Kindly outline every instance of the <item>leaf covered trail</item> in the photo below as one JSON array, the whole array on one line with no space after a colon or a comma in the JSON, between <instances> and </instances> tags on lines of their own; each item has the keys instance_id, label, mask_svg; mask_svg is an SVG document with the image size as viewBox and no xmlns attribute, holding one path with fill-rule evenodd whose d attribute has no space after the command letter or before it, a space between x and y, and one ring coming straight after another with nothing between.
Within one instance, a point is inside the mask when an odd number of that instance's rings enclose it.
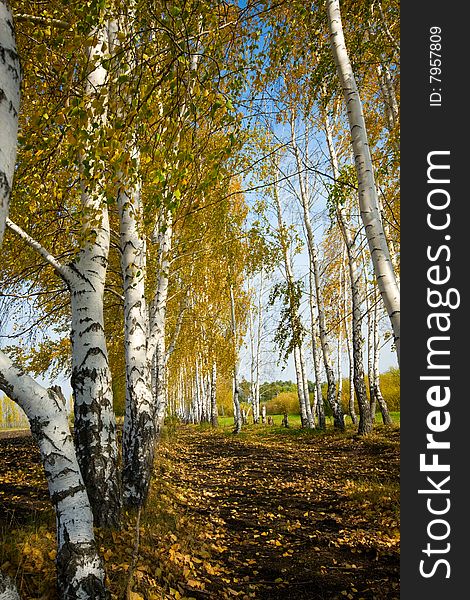
<instances>
[{"instance_id":1,"label":"leaf covered trail","mask_svg":"<svg viewBox=\"0 0 470 600\"><path fill-rule=\"evenodd\" d=\"M333 600L337 599L392 600L399 599L399 429L379 430L364 440L351 434L322 434L262 426L249 426L237 437L227 430L178 425L161 443L156 461L154 483L140 523L140 545L131 584L133 600L243 599ZM16 580L23 599L55 600L55 525L37 449L31 437L9 436L0 436L0 499L3 509L0 515L0 568ZM105 562L112 599L124 598L135 546L136 515L126 512L121 531L97 531L98 541Z\"/></svg>"},{"instance_id":2,"label":"leaf covered trail","mask_svg":"<svg viewBox=\"0 0 470 600\"><path fill-rule=\"evenodd\" d=\"M237 436L225 432L184 427L180 429L175 443L166 446L160 464L160 475L174 486L181 511L191 516L194 525L211 534L219 559L201 563L200 576L205 582L205 590L198 597L224 598L234 596L268 599L289 598L356 598L392 600L399 597L398 584L399 556L398 513L399 433L396 429L365 439L350 436L307 434L259 427Z\"/></svg>"}]
</instances>

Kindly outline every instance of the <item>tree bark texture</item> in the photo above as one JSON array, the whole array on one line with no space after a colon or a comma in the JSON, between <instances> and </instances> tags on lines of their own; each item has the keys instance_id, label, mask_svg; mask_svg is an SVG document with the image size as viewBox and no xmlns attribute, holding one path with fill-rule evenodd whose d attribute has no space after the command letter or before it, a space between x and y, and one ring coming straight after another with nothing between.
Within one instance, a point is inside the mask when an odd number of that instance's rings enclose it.
<instances>
[{"instance_id":1,"label":"tree bark texture","mask_svg":"<svg viewBox=\"0 0 470 600\"><path fill-rule=\"evenodd\" d=\"M20 101L21 69L19 57L17 52L13 19L8 0L0 0L0 247L3 240L6 218L7 218L15 168L17 148L18 116Z\"/></svg>"},{"instance_id":2,"label":"tree bark texture","mask_svg":"<svg viewBox=\"0 0 470 600\"><path fill-rule=\"evenodd\" d=\"M234 351L233 382L233 395L234 417L234 428L233 432L237 434L241 432L242 426L242 418L239 395L238 378L238 354L237 331L237 326L235 308L235 301L234 297L233 286L230 285L231 315L231 321Z\"/></svg>"},{"instance_id":3,"label":"tree bark texture","mask_svg":"<svg viewBox=\"0 0 470 600\"><path fill-rule=\"evenodd\" d=\"M72 376L71 381L74 397L74 435L79 463L88 491L96 525L101 526L117 526L120 519L121 496L117 462L118 458L111 378L104 327L103 304L110 240L109 222L106 199L96 182L90 183L84 173L81 179L81 199L84 215L82 226L83 241L77 257L68 267L74 273L68 282L71 295L72 323L71 339L72 345ZM102 93L107 93L105 89L107 72L102 63L108 42L108 23L106 22L96 33L93 44L88 51L90 63L94 68L88 75L85 87L85 99L88 109L88 128L92 134L97 123L103 126L106 119L105 108L96 115L93 100ZM100 169L99 164L91 168Z\"/></svg>"},{"instance_id":4,"label":"tree bark texture","mask_svg":"<svg viewBox=\"0 0 470 600\"><path fill-rule=\"evenodd\" d=\"M323 360L327 378L327 400L332 410L334 421L334 426L340 430L344 430L344 418L341 405L337 402L336 387L336 382L330 347L327 336L323 297L320 279L318 264L317 251L315 245L313 230L311 223L309 211L309 205L306 188L301 176L299 176L300 196L303 212L304 222L307 234L307 245L309 256L310 268L313 273L313 278L316 296L320 342L322 350ZM303 170L299 149L296 142L294 120L294 114L291 115L291 126L292 144L299 172Z\"/></svg>"},{"instance_id":5,"label":"tree bark texture","mask_svg":"<svg viewBox=\"0 0 470 600\"><path fill-rule=\"evenodd\" d=\"M21 600L19 595L15 584L10 577L3 575L0 571L0 600Z\"/></svg>"},{"instance_id":6,"label":"tree bark texture","mask_svg":"<svg viewBox=\"0 0 470 600\"><path fill-rule=\"evenodd\" d=\"M331 49L341 84L348 117L359 187L359 203L361 215L365 230L376 277L381 295L392 325L398 358L400 361L400 299L399 290L381 220L373 167L360 95L349 58L345 42L342 24L339 0L327 0L327 13L329 28Z\"/></svg>"},{"instance_id":7,"label":"tree bark texture","mask_svg":"<svg viewBox=\"0 0 470 600\"><path fill-rule=\"evenodd\" d=\"M360 280L360 272L356 254L355 239L343 207L338 205L335 210L338 223L343 239L346 248L351 296L352 314L352 351L354 388L360 414L358 432L362 434L369 433L372 429L372 421L369 403L367 397L364 375L362 327L362 298ZM324 116L325 132L335 181L339 179L340 174L337 156L330 125L327 115Z\"/></svg>"},{"instance_id":8,"label":"tree bark texture","mask_svg":"<svg viewBox=\"0 0 470 600\"><path fill-rule=\"evenodd\" d=\"M141 507L147 498L153 465L155 441L155 408L151 385L151 373L147 347L149 320L145 292L146 264L146 246L142 226L140 187L138 183L121 188L118 195L118 204L120 220L121 269L123 274L124 292L124 339L126 374L126 399L123 438L122 468L123 501L126 506Z\"/></svg>"},{"instance_id":9,"label":"tree bark texture","mask_svg":"<svg viewBox=\"0 0 470 600\"><path fill-rule=\"evenodd\" d=\"M102 562L98 555L93 532L93 517L85 485L80 470L67 418L67 410L60 397L53 389L45 389L17 367L0 351L0 389L23 409L29 420L32 434L38 445L48 484L50 497L56 512L57 532L57 564L59 597L67 600L90 599L104 599L109 597L104 582L105 577Z\"/></svg>"},{"instance_id":10,"label":"tree bark texture","mask_svg":"<svg viewBox=\"0 0 470 600\"><path fill-rule=\"evenodd\" d=\"M154 237L157 244L158 273L156 290L150 308L150 333L148 345L148 352L149 360L154 366L154 393L156 405L155 423L157 436L163 424L167 402L167 354L165 336L168 292L169 286L170 258L173 234L173 225L171 211L163 208L160 214Z\"/></svg>"},{"instance_id":11,"label":"tree bark texture","mask_svg":"<svg viewBox=\"0 0 470 600\"><path fill-rule=\"evenodd\" d=\"M218 425L217 395L217 366L214 361L212 368L211 375L211 393L210 397L211 407L211 423L213 427L217 427Z\"/></svg>"}]
</instances>

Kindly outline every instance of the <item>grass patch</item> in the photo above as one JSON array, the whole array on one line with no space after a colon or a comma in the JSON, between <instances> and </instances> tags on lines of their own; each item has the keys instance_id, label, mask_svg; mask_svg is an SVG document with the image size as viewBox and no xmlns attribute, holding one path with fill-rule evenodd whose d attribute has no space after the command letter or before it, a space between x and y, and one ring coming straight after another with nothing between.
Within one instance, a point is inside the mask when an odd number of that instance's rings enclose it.
<instances>
[{"instance_id":1,"label":"grass patch","mask_svg":"<svg viewBox=\"0 0 470 600\"><path fill-rule=\"evenodd\" d=\"M290 427L286 428L282 426L282 423L284 415L278 414L276 415L270 415L273 419L273 425L262 424L254 425L251 422L243 428L256 428L267 428L285 432L293 428L301 428L301 422L300 415L296 414L289 414L288 417ZM232 416L219 417L218 421L219 427L226 428L234 428L234 420ZM400 425L400 412L391 412L390 414L393 424ZM327 428L333 428L334 424L332 417L326 416L325 418ZM382 415L378 412L375 416L375 425L382 425ZM345 419L346 427L355 427L350 418L349 415L345 415ZM199 425L202 428L209 428L212 426L208 423Z\"/></svg>"}]
</instances>

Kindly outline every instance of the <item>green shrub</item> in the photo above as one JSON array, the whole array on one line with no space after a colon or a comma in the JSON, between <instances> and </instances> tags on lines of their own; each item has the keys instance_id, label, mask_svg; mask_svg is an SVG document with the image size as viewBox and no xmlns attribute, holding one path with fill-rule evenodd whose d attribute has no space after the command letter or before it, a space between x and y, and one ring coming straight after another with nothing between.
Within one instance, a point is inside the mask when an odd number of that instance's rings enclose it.
<instances>
[{"instance_id":1,"label":"green shrub","mask_svg":"<svg viewBox=\"0 0 470 600\"><path fill-rule=\"evenodd\" d=\"M281 392L271 399L266 404L267 413L272 415L277 414L283 414L286 412L289 414L299 414L299 403L298 396L296 391L292 391L288 392Z\"/></svg>"},{"instance_id":2,"label":"green shrub","mask_svg":"<svg viewBox=\"0 0 470 600\"><path fill-rule=\"evenodd\" d=\"M380 375L380 384L382 393L387 403L389 411L396 412L400 412L400 371L396 368L390 368L388 371Z\"/></svg>"},{"instance_id":3,"label":"green shrub","mask_svg":"<svg viewBox=\"0 0 470 600\"><path fill-rule=\"evenodd\" d=\"M400 373L399 369L393 367L384 373L380 373L380 385L383 397L387 403L388 408L390 412L400 412ZM345 414L349 414L349 379L344 378L342 382L342 406ZM327 393L327 383L322 383L322 393L324 401L325 411L326 416L332 416L331 409L326 401ZM365 381L367 397L369 397L369 389L368 378L366 374ZM356 413L358 414L357 402L355 402Z\"/></svg>"}]
</instances>

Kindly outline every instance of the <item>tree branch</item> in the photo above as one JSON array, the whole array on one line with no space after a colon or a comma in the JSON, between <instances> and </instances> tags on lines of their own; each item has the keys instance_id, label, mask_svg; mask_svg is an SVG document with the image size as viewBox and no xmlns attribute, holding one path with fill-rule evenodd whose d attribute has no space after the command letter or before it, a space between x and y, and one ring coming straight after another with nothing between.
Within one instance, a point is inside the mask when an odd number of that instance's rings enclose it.
<instances>
[{"instance_id":1,"label":"tree branch","mask_svg":"<svg viewBox=\"0 0 470 600\"><path fill-rule=\"evenodd\" d=\"M28 22L54 26L61 29L70 29L71 27L70 23L57 19L49 17L42 16L38 16L27 14L14 14L14 18L15 22Z\"/></svg>"},{"instance_id":2,"label":"tree branch","mask_svg":"<svg viewBox=\"0 0 470 600\"><path fill-rule=\"evenodd\" d=\"M52 266L60 277L64 280L67 285L71 285L73 275L71 270L67 266L63 265L38 242L26 233L21 227L17 225L8 218L7 218L6 223L7 227L17 235L39 254L48 264Z\"/></svg>"},{"instance_id":3,"label":"tree branch","mask_svg":"<svg viewBox=\"0 0 470 600\"><path fill-rule=\"evenodd\" d=\"M180 332L185 311L188 307L187 302L188 289L185 295L181 302L179 312L172 339L166 353L166 361L168 361L171 355L175 349L176 345Z\"/></svg>"}]
</instances>

